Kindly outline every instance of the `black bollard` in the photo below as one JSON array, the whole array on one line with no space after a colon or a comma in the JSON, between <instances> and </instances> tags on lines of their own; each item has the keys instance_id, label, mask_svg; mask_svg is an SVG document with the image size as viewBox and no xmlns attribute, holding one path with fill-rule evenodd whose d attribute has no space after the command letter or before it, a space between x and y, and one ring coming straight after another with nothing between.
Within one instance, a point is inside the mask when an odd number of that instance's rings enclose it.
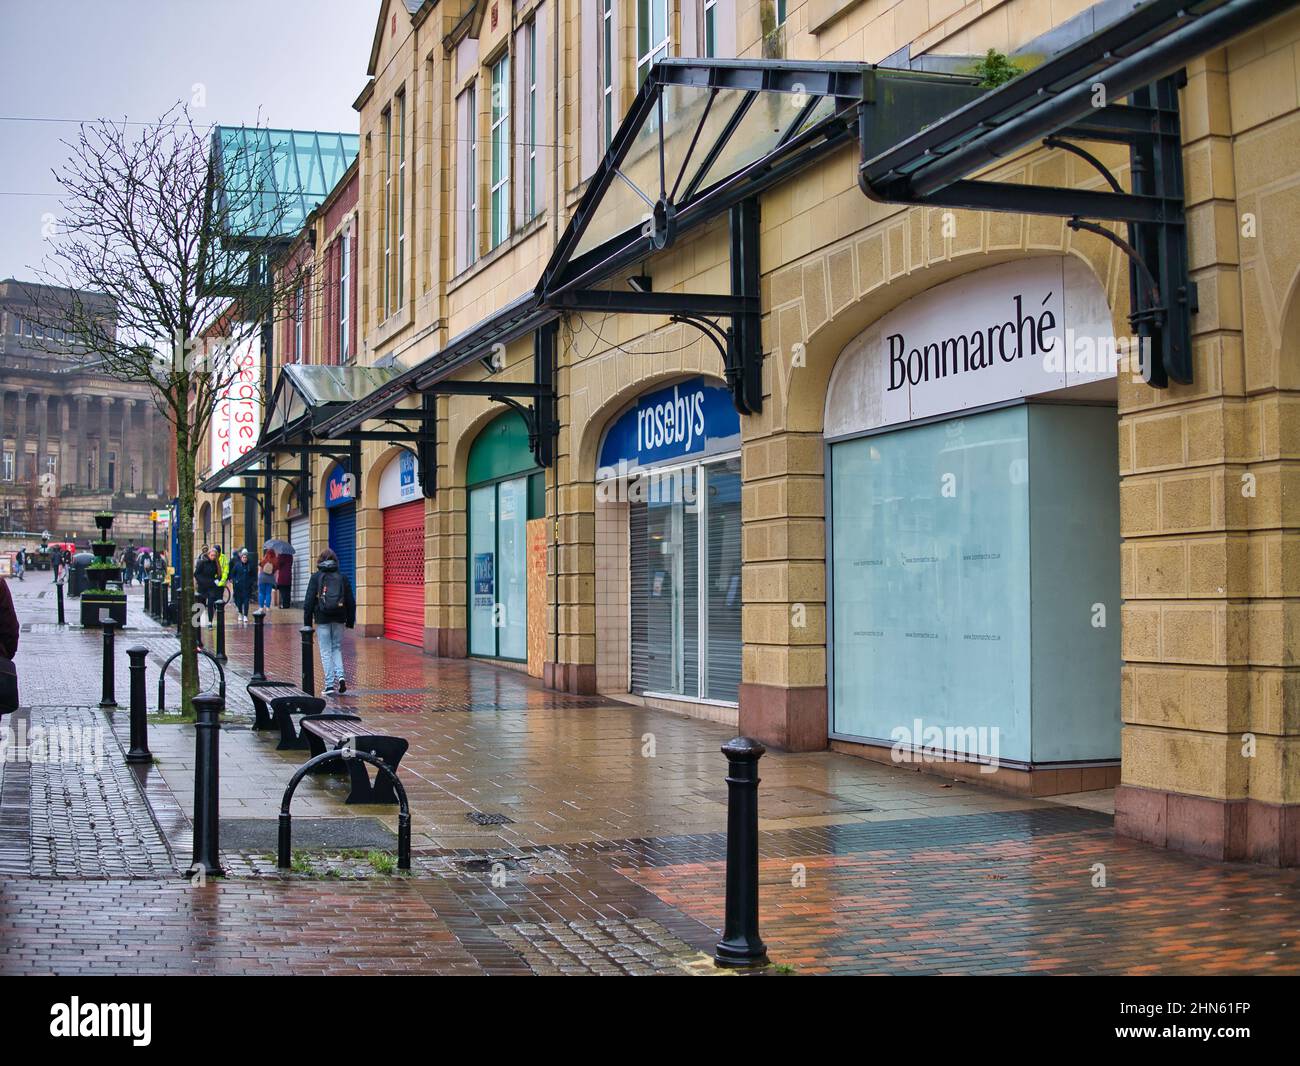
<instances>
[{"instance_id":1,"label":"black bollard","mask_svg":"<svg viewBox=\"0 0 1300 1066\"><path fill-rule=\"evenodd\" d=\"M302 689L309 695L314 696L313 631L312 626L303 626L300 630L302 645Z\"/></svg>"},{"instance_id":2,"label":"black bollard","mask_svg":"<svg viewBox=\"0 0 1300 1066\"><path fill-rule=\"evenodd\" d=\"M735 737L720 748L728 760L728 813L724 936L716 945L714 958L716 966L733 968L762 966L768 963L766 949L759 935L758 820L758 762L766 749L761 743L748 737Z\"/></svg>"},{"instance_id":3,"label":"black bollard","mask_svg":"<svg viewBox=\"0 0 1300 1066\"><path fill-rule=\"evenodd\" d=\"M124 761L128 763L152 763L152 755L148 746L146 688L146 659L149 648L142 646L128 648L130 683L130 746Z\"/></svg>"},{"instance_id":4,"label":"black bollard","mask_svg":"<svg viewBox=\"0 0 1300 1066\"><path fill-rule=\"evenodd\" d=\"M253 612L254 633L252 675L250 680L255 683L266 681L264 670L264 628L266 611L260 607Z\"/></svg>"},{"instance_id":5,"label":"black bollard","mask_svg":"<svg viewBox=\"0 0 1300 1066\"><path fill-rule=\"evenodd\" d=\"M56 583L57 609L57 623L60 627L66 624L65 615L64 588L62 583Z\"/></svg>"},{"instance_id":6,"label":"black bollard","mask_svg":"<svg viewBox=\"0 0 1300 1066\"><path fill-rule=\"evenodd\" d=\"M113 618L107 618L102 621L103 637L102 693L100 709L111 710L118 707L115 697L114 631L118 624Z\"/></svg>"},{"instance_id":7,"label":"black bollard","mask_svg":"<svg viewBox=\"0 0 1300 1066\"><path fill-rule=\"evenodd\" d=\"M225 604L223 599L218 599L216 605L214 657L218 662L223 664L227 662L225 651L225 625L224 612Z\"/></svg>"},{"instance_id":8,"label":"black bollard","mask_svg":"<svg viewBox=\"0 0 1300 1066\"><path fill-rule=\"evenodd\" d=\"M196 718L195 788L192 865L190 871L201 870L204 877L222 875L219 856L219 715L224 701L215 692L196 695L192 701Z\"/></svg>"}]
</instances>

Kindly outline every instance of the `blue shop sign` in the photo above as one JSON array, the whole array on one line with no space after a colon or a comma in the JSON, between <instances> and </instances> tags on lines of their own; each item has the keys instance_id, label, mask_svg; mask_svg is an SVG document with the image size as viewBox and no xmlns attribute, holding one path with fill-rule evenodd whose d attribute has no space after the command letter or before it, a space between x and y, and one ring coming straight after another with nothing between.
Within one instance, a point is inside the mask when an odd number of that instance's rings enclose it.
<instances>
[{"instance_id":1,"label":"blue shop sign","mask_svg":"<svg viewBox=\"0 0 1300 1066\"><path fill-rule=\"evenodd\" d=\"M622 462L629 468L643 467L737 450L740 445L740 421L728 389L700 376L644 395L608 428L600 450L598 478L613 476Z\"/></svg>"},{"instance_id":2,"label":"blue shop sign","mask_svg":"<svg viewBox=\"0 0 1300 1066\"><path fill-rule=\"evenodd\" d=\"M341 465L335 465L326 483L325 490L325 506L330 509L354 503L356 498L355 485L355 477Z\"/></svg>"},{"instance_id":3,"label":"blue shop sign","mask_svg":"<svg viewBox=\"0 0 1300 1066\"><path fill-rule=\"evenodd\" d=\"M400 495L404 498L413 492L416 477L415 458L413 453L403 450L398 457L399 467Z\"/></svg>"}]
</instances>

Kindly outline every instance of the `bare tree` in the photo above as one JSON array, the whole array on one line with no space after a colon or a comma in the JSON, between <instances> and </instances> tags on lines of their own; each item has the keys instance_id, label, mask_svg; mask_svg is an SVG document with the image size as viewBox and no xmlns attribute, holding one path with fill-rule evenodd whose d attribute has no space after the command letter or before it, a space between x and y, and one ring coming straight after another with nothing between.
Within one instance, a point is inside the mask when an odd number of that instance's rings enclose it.
<instances>
[{"instance_id":1,"label":"bare tree","mask_svg":"<svg viewBox=\"0 0 1300 1066\"><path fill-rule=\"evenodd\" d=\"M270 269L303 219L293 212L301 209L274 182L276 163L263 130L244 130L216 145L214 134L197 126L185 105L180 105L146 126L103 120L81 126L64 164L53 172L61 190L61 210L46 267L37 273L46 288L34 316L45 326L60 328L86 362L114 378L149 385L155 406L174 432L178 483L180 566L174 578L181 619L182 691L186 706L198 688L192 535L200 454L216 411L247 370L247 361L265 324L285 316L301 279L292 271ZM253 375L259 396L263 392L261 372Z\"/></svg>"}]
</instances>

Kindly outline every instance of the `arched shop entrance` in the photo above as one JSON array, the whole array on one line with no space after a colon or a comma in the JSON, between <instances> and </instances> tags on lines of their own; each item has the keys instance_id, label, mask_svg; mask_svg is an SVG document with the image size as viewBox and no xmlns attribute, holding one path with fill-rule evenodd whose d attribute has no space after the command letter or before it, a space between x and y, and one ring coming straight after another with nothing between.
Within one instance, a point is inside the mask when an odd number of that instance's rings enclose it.
<instances>
[{"instance_id":1,"label":"arched shop entrance","mask_svg":"<svg viewBox=\"0 0 1300 1066\"><path fill-rule=\"evenodd\" d=\"M382 515L383 547L383 635L390 640L422 647L424 642L425 534L425 503L418 484L418 462L413 452L403 449L395 454L380 473L377 500Z\"/></svg>"},{"instance_id":2,"label":"arched shop entrance","mask_svg":"<svg viewBox=\"0 0 1300 1066\"><path fill-rule=\"evenodd\" d=\"M356 480L345 464L335 463L331 470L325 484L325 502L328 518L328 545L338 556L340 570L355 587L356 577Z\"/></svg>"},{"instance_id":3,"label":"arched shop entrance","mask_svg":"<svg viewBox=\"0 0 1300 1066\"><path fill-rule=\"evenodd\" d=\"M1002 775L1009 786L1028 789L1028 771L1091 769L1099 788L1118 771L1120 718L1120 546L1114 362L1103 351L1115 332L1104 291L1090 270L1077 259L1058 255L989 267L930 289L887 314L845 347L830 377L825 410L830 737L898 754L975 762ZM1035 772L1034 792L1071 791L1047 786L1055 777Z\"/></svg>"},{"instance_id":4,"label":"arched shop entrance","mask_svg":"<svg viewBox=\"0 0 1300 1066\"><path fill-rule=\"evenodd\" d=\"M629 692L657 701L736 706L741 675L741 511L740 424L728 388L703 377L695 377L642 394L609 424L598 452L596 480L596 572L597 688L608 693Z\"/></svg>"},{"instance_id":5,"label":"arched shop entrance","mask_svg":"<svg viewBox=\"0 0 1300 1066\"><path fill-rule=\"evenodd\" d=\"M527 425L519 414L512 411L495 419L478 435L470 449L466 475L468 494L468 652L473 656L528 662L532 673L529 632L529 521L545 518L545 477L536 464L528 443ZM538 633L536 643L539 654L544 644L544 633ZM531 535L545 537L540 521ZM539 611L545 605L539 602L532 606Z\"/></svg>"}]
</instances>

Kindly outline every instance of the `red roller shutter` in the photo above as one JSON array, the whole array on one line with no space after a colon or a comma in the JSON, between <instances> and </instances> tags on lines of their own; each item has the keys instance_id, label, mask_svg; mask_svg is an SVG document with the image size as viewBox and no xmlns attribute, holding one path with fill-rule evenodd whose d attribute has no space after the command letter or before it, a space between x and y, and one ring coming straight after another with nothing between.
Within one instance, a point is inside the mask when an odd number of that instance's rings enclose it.
<instances>
[{"instance_id":1,"label":"red roller shutter","mask_svg":"<svg viewBox=\"0 0 1300 1066\"><path fill-rule=\"evenodd\" d=\"M392 640L417 646L423 646L424 612L424 503L423 499L387 508L382 511L383 523L384 636Z\"/></svg>"}]
</instances>

